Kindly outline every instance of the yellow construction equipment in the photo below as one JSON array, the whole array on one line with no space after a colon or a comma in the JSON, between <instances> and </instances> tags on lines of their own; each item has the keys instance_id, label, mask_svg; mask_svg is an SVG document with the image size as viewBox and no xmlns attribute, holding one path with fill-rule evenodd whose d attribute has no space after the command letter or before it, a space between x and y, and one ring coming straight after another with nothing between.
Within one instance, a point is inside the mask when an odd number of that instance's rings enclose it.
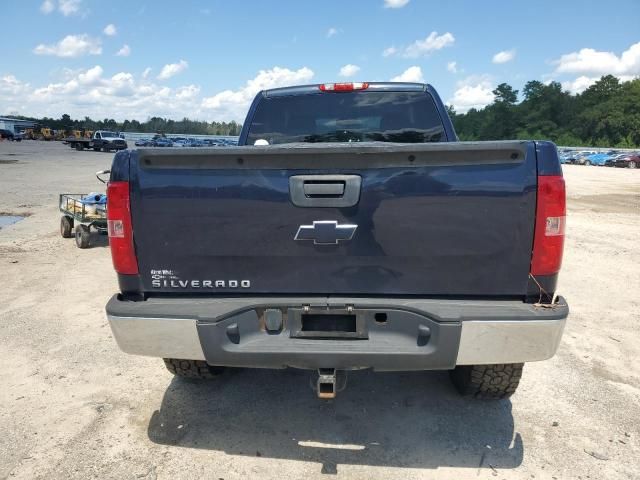
<instances>
[{"instance_id":1,"label":"yellow construction equipment","mask_svg":"<svg viewBox=\"0 0 640 480\"><path fill-rule=\"evenodd\" d=\"M42 140L49 141L53 139L53 134L51 129L49 128L42 128L41 127L40 132L37 136L37 140Z\"/></svg>"}]
</instances>

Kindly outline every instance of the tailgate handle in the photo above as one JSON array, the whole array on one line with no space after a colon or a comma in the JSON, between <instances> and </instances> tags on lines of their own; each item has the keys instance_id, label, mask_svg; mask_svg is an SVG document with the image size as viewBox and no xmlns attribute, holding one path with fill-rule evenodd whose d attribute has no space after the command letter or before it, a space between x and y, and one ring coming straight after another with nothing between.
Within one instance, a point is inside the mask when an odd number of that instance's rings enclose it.
<instances>
[{"instance_id":1,"label":"tailgate handle","mask_svg":"<svg viewBox=\"0 0 640 480\"><path fill-rule=\"evenodd\" d=\"M300 207L334 207L341 208L355 206L358 202L360 197L361 183L361 177L358 175L294 175L289 178L289 183L290 197L293 204Z\"/></svg>"},{"instance_id":2,"label":"tailgate handle","mask_svg":"<svg viewBox=\"0 0 640 480\"><path fill-rule=\"evenodd\" d=\"M304 183L303 186L304 192L307 197L339 197L343 196L345 189L345 182L339 182L309 181Z\"/></svg>"}]
</instances>

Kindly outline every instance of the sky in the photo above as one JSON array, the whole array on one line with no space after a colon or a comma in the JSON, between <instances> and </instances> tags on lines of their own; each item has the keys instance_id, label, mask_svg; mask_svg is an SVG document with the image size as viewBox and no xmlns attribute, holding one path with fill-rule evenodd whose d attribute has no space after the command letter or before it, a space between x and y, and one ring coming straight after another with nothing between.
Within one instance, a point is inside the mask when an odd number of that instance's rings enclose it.
<instances>
[{"instance_id":1,"label":"sky","mask_svg":"<svg viewBox=\"0 0 640 480\"><path fill-rule=\"evenodd\" d=\"M363 81L412 81L432 83L444 101L460 112L492 103L494 86L505 81L519 90L528 80L558 81L570 92L579 93L604 74L613 74L625 81L640 75L640 0L527 0L449 0L445 1L411 0L236 1L200 0L165 1L29 0L8 2L1 8L0 23L3 43L0 58L0 115L14 114L58 118L65 112L75 118L147 120L151 116L212 121L242 121L252 99L261 89L308 83Z\"/></svg>"}]
</instances>

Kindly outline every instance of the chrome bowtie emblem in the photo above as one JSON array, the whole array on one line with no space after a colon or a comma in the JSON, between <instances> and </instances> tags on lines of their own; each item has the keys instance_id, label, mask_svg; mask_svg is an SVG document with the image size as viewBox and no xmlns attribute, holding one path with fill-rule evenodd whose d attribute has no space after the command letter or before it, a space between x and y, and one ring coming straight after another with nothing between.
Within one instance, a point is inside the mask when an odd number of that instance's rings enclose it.
<instances>
[{"instance_id":1,"label":"chrome bowtie emblem","mask_svg":"<svg viewBox=\"0 0 640 480\"><path fill-rule=\"evenodd\" d=\"M340 224L336 221L314 221L312 225L301 225L296 234L293 240L313 240L314 245L335 245L342 241L351 240L357 228L357 225L349 224Z\"/></svg>"}]
</instances>

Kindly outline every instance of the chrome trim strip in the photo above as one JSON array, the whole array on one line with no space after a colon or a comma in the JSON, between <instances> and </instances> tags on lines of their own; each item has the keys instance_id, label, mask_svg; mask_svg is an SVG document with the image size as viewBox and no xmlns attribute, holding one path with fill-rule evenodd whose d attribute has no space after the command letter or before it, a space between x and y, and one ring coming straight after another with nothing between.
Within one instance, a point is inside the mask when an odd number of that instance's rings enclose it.
<instances>
[{"instance_id":1,"label":"chrome trim strip","mask_svg":"<svg viewBox=\"0 0 640 480\"><path fill-rule=\"evenodd\" d=\"M129 354L169 358L196 360L206 360L201 346L196 326L196 319L143 318L139 317L119 317L107 315L115 340L122 351Z\"/></svg>"},{"instance_id":2,"label":"chrome trim strip","mask_svg":"<svg viewBox=\"0 0 640 480\"><path fill-rule=\"evenodd\" d=\"M565 325L566 319L552 320L493 321L462 321L462 331L456 365L511 363L516 363L545 360L551 358L556 352L560 342Z\"/></svg>"}]
</instances>

